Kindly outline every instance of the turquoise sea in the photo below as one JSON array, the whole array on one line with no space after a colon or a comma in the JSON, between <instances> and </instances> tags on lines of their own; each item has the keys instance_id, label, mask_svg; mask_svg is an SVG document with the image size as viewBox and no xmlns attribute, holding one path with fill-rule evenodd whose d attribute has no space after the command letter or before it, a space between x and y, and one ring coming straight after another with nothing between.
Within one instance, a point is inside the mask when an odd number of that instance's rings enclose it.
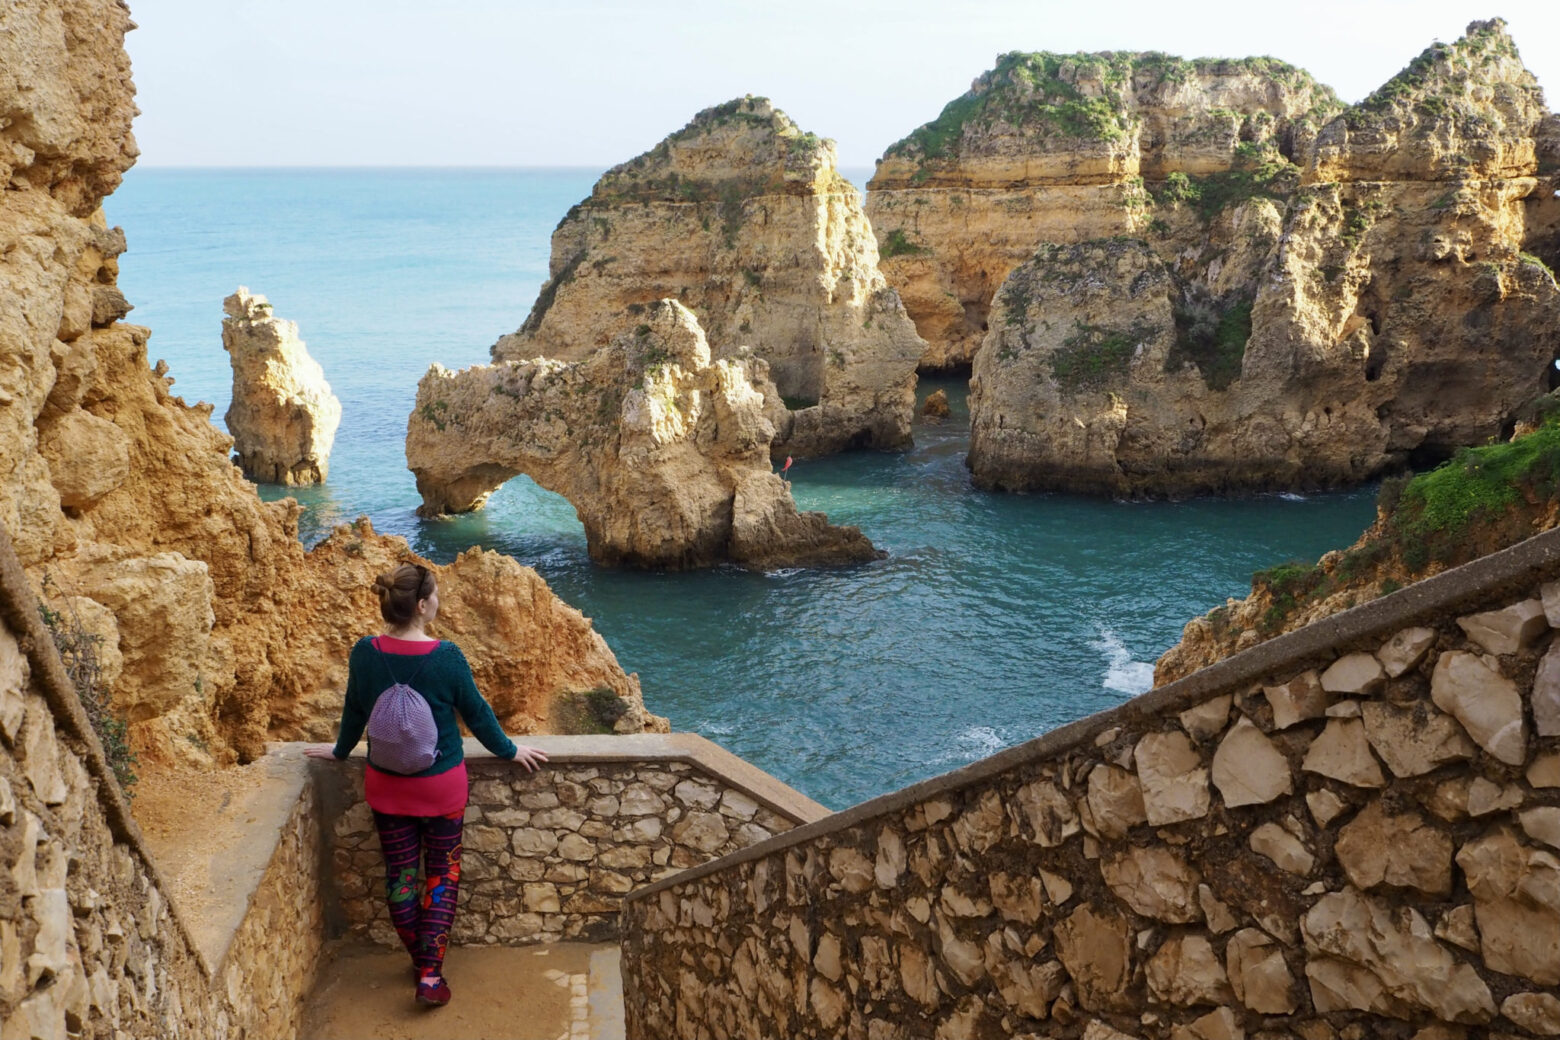
<instances>
[{"instance_id":1,"label":"turquoise sea","mask_svg":"<svg viewBox=\"0 0 1560 1040\"><path fill-rule=\"evenodd\" d=\"M415 517L418 498L403 455L405 425L419 376L435 361L454 368L485 362L492 341L521 324L546 274L550 232L568 207L587 194L600 171L580 169L132 170L105 209L129 237L118 283L137 308L128 319L151 327L150 359L167 359L177 394L214 403L218 423L229 402L231 373L220 342L221 300L242 283L270 298L279 316L294 320L344 406L327 487L301 492L306 542L361 513L440 562L475 544L509 553L541 572L558 594L593 618L627 670L639 672L650 709L714 740L835 809L967 763L1148 689L1154 659L1176 640L1186 620L1248 590L1252 570L1349 544L1372 519L1374 492L1126 504L1058 495L999 496L974 490L963 465L968 423L960 384L944 381L957 406L953 422L917 428L915 449L903 455L868 453L801 462L791 472L798 505L860 527L889 557L858 569L752 574L733 569L687 574L616 573L591 565L573 508L521 477L502 488L481 513L435 522ZM845 171L861 185L868 171Z\"/></svg>"}]
</instances>

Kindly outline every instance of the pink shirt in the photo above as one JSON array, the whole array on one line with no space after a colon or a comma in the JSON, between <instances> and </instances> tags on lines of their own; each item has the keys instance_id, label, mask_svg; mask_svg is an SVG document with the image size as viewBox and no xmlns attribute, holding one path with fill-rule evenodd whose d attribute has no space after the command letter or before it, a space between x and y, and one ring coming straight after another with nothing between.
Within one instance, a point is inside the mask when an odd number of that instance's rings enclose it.
<instances>
[{"instance_id":1,"label":"pink shirt","mask_svg":"<svg viewBox=\"0 0 1560 1040\"><path fill-rule=\"evenodd\" d=\"M442 773L426 777L409 777L383 772L370 765L365 766L365 797L371 808L382 813L405 816L442 816L464 811L469 795L467 766L463 763ZM385 653L403 655L426 655L439 646L439 640L405 640L383 635L373 639L375 647Z\"/></svg>"}]
</instances>

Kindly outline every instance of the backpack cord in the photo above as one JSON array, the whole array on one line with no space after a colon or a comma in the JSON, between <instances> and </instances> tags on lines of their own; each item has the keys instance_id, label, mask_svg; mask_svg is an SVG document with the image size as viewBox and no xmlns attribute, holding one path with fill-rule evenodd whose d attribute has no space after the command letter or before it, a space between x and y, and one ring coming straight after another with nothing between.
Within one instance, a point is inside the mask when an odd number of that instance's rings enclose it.
<instances>
[{"instance_id":1,"label":"backpack cord","mask_svg":"<svg viewBox=\"0 0 1560 1040\"><path fill-rule=\"evenodd\" d=\"M416 689L412 685L416 680L427 663L427 659L432 657L437 652L438 646L426 654L417 655L421 658L413 675L406 683L400 684L394 675L394 671L390 664L389 655L375 644L371 642L375 649L380 655L392 681L392 685L405 685Z\"/></svg>"}]
</instances>

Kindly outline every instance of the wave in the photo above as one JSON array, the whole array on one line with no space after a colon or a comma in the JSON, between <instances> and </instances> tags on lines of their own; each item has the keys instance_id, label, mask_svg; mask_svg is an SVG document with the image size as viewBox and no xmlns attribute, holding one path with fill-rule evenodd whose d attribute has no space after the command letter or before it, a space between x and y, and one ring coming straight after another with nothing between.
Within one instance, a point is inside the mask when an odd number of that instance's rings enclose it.
<instances>
[{"instance_id":1,"label":"wave","mask_svg":"<svg viewBox=\"0 0 1560 1040\"><path fill-rule=\"evenodd\" d=\"M1143 693L1152 688L1154 666L1152 662L1135 661L1123 641L1109 628L1100 629L1098 637L1089 644L1091 648L1101 651L1106 659L1106 668L1102 682L1104 688L1132 696Z\"/></svg>"},{"instance_id":2,"label":"wave","mask_svg":"<svg viewBox=\"0 0 1560 1040\"><path fill-rule=\"evenodd\" d=\"M984 758L1008 746L1010 742L1001 732L990 726L979 725L967 727L953 736L952 745L940 754L927 759L928 764L940 764L954 762L964 763Z\"/></svg>"}]
</instances>

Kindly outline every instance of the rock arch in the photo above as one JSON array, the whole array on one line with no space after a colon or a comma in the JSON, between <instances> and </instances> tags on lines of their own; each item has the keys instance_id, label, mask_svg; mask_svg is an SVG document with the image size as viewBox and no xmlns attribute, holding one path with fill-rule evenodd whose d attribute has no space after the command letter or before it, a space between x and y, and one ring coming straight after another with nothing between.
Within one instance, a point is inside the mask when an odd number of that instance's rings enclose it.
<instances>
[{"instance_id":1,"label":"rock arch","mask_svg":"<svg viewBox=\"0 0 1560 1040\"><path fill-rule=\"evenodd\" d=\"M712 361L708 341L692 312L672 299L649 306L643 321L581 361L569 362L539 358L450 371L437 364L423 377L408 425L407 457L423 501L423 516L480 509L496 488L520 473L571 501L584 525L590 557L602 564L685 570L730 561L753 568L853 562L880 555L856 528L831 526L822 513L798 513L786 482L771 472L770 447L785 411L764 361L749 354Z\"/></svg>"}]
</instances>

